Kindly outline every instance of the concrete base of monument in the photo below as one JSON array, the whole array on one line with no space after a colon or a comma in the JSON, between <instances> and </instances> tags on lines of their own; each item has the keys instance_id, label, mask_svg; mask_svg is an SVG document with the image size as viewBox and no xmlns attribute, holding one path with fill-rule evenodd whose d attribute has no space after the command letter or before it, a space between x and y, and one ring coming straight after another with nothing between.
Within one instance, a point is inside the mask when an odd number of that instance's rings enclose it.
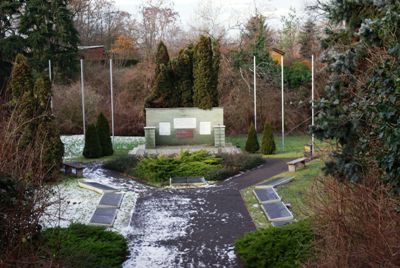
<instances>
[{"instance_id":1,"label":"concrete base of monument","mask_svg":"<svg viewBox=\"0 0 400 268\"><path fill-rule=\"evenodd\" d=\"M225 153L232 154L241 153L241 149L231 144L227 143L225 147L219 148L209 145L187 145L165 146L158 146L153 149L146 149L144 145L140 145L129 151L130 155L142 156L149 155L147 156L160 155L174 155L179 153L182 151L189 151L191 152L201 150L205 150L213 154Z\"/></svg>"}]
</instances>

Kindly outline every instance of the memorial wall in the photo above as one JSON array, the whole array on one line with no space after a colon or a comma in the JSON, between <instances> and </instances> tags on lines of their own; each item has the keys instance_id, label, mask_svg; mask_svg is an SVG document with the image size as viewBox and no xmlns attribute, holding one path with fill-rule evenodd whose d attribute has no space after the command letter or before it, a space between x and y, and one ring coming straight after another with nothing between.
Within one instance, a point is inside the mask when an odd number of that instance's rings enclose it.
<instances>
[{"instance_id":1,"label":"memorial wall","mask_svg":"<svg viewBox=\"0 0 400 268\"><path fill-rule=\"evenodd\" d=\"M215 145L215 137L214 132L215 127L223 127L223 108L213 108L210 110L205 110L197 108L146 108L146 123L145 132L154 131L155 141L155 146L162 145L189 145L202 144Z\"/></svg>"}]
</instances>

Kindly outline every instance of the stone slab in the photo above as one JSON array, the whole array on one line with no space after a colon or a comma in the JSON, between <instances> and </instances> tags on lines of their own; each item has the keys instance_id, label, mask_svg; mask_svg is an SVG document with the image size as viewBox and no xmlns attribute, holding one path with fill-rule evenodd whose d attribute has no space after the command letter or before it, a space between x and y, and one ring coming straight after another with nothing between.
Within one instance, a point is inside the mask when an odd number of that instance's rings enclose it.
<instances>
[{"instance_id":1,"label":"stone slab","mask_svg":"<svg viewBox=\"0 0 400 268\"><path fill-rule=\"evenodd\" d=\"M277 202L281 201L281 199L277 192L276 192L274 188L270 187L264 187L266 188L254 189L253 192L254 194L260 203L270 203Z\"/></svg>"},{"instance_id":2,"label":"stone slab","mask_svg":"<svg viewBox=\"0 0 400 268\"><path fill-rule=\"evenodd\" d=\"M291 176L286 176L282 177L278 177L274 179L270 180L266 182L261 183L255 186L257 187L254 188L274 187L284 184L288 183L294 180L295 177Z\"/></svg>"},{"instance_id":3,"label":"stone slab","mask_svg":"<svg viewBox=\"0 0 400 268\"><path fill-rule=\"evenodd\" d=\"M228 143L227 143L221 148L217 148L213 146L207 145L188 145L166 146L158 146L155 148L148 148L144 145L139 145L128 152L130 155L143 156L151 156L164 155L169 156L178 154L182 151L186 151L193 152L200 150L205 150L212 154L217 154L224 153L233 154L242 153L241 149Z\"/></svg>"},{"instance_id":4,"label":"stone slab","mask_svg":"<svg viewBox=\"0 0 400 268\"><path fill-rule=\"evenodd\" d=\"M99 203L98 207L112 207L119 208L121 204L124 194L122 193L108 192L110 193L104 193Z\"/></svg>"},{"instance_id":5,"label":"stone slab","mask_svg":"<svg viewBox=\"0 0 400 268\"><path fill-rule=\"evenodd\" d=\"M95 182L81 180L81 181L77 182L80 187L95 191L101 194L109 192L114 192L119 190L107 185Z\"/></svg>"},{"instance_id":6,"label":"stone slab","mask_svg":"<svg viewBox=\"0 0 400 268\"><path fill-rule=\"evenodd\" d=\"M286 225L291 223L291 221L274 221L276 222L271 222L271 224L273 227L277 227Z\"/></svg>"},{"instance_id":7,"label":"stone slab","mask_svg":"<svg viewBox=\"0 0 400 268\"><path fill-rule=\"evenodd\" d=\"M267 217L269 221L289 221L293 219L293 215L289 210L283 203L284 202L277 202L273 203L265 203L261 204L263 210Z\"/></svg>"},{"instance_id":8,"label":"stone slab","mask_svg":"<svg viewBox=\"0 0 400 268\"><path fill-rule=\"evenodd\" d=\"M97 207L89 223L95 225L99 225L111 227L113 224L116 217L117 209L118 208L111 208Z\"/></svg>"}]
</instances>

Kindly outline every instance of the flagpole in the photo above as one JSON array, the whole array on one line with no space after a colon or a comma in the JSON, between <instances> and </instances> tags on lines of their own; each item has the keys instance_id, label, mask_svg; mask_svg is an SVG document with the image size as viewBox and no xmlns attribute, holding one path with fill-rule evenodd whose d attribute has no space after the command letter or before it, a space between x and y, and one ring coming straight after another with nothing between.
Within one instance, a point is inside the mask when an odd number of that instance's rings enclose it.
<instances>
[{"instance_id":1,"label":"flagpole","mask_svg":"<svg viewBox=\"0 0 400 268\"><path fill-rule=\"evenodd\" d=\"M254 124L256 132L257 134L257 118L256 101L256 56L253 56L253 71L254 87Z\"/></svg>"},{"instance_id":2,"label":"flagpole","mask_svg":"<svg viewBox=\"0 0 400 268\"><path fill-rule=\"evenodd\" d=\"M282 133L282 151L285 151L285 143L284 138L285 140L285 136L284 119L285 121L284 114L284 62L284 58L282 54L281 57L281 117L282 117L281 121L282 127L281 125Z\"/></svg>"},{"instance_id":3,"label":"flagpole","mask_svg":"<svg viewBox=\"0 0 400 268\"><path fill-rule=\"evenodd\" d=\"M112 60L110 57L110 85L111 103L111 112L112 130L112 142L114 146L114 111L113 88L113 71Z\"/></svg>"},{"instance_id":4,"label":"flagpole","mask_svg":"<svg viewBox=\"0 0 400 268\"><path fill-rule=\"evenodd\" d=\"M85 115L85 104L84 87L84 78L83 63L83 59L80 59L81 73L81 93L82 107L82 111L83 129L83 133L85 136L86 132L86 128Z\"/></svg>"}]
</instances>

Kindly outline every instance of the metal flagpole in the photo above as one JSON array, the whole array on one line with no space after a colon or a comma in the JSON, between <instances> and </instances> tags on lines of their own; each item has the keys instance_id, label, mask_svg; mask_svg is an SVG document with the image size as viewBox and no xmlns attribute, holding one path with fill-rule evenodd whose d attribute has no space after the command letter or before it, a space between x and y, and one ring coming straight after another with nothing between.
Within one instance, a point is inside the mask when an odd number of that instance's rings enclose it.
<instances>
[{"instance_id":1,"label":"metal flagpole","mask_svg":"<svg viewBox=\"0 0 400 268\"><path fill-rule=\"evenodd\" d=\"M85 103L84 90L84 86L83 63L83 59L80 59L81 73L81 93L82 105L82 109L83 127L83 133L85 136L86 132L85 113Z\"/></svg>"},{"instance_id":2,"label":"metal flagpole","mask_svg":"<svg viewBox=\"0 0 400 268\"><path fill-rule=\"evenodd\" d=\"M282 54L281 56L281 105L282 127L281 125L282 131L282 151L286 150L285 149L285 144L284 139L285 135L284 120L285 119L284 116L284 64L283 62L284 58Z\"/></svg>"},{"instance_id":3,"label":"metal flagpole","mask_svg":"<svg viewBox=\"0 0 400 268\"><path fill-rule=\"evenodd\" d=\"M312 126L314 126L315 120L314 122L315 118L314 95L314 55L312 55L312 95ZM314 140L315 142L314 134L312 134L312 156L314 156Z\"/></svg>"},{"instance_id":4,"label":"metal flagpole","mask_svg":"<svg viewBox=\"0 0 400 268\"><path fill-rule=\"evenodd\" d=\"M253 72L254 80L254 124L256 132L257 134L257 123L256 106L256 56L253 56L253 63L254 67L252 68L254 68Z\"/></svg>"},{"instance_id":5,"label":"metal flagpole","mask_svg":"<svg viewBox=\"0 0 400 268\"><path fill-rule=\"evenodd\" d=\"M51 61L49 58L48 62L49 76L50 84L52 81L52 68ZM50 100L51 111L52 109L53 111L53 98L51 95Z\"/></svg>"},{"instance_id":6,"label":"metal flagpole","mask_svg":"<svg viewBox=\"0 0 400 268\"><path fill-rule=\"evenodd\" d=\"M114 145L114 110L113 93L113 77L112 72L113 74L112 63L112 59L110 59L110 85L111 103L111 112L112 130L112 142Z\"/></svg>"}]
</instances>

